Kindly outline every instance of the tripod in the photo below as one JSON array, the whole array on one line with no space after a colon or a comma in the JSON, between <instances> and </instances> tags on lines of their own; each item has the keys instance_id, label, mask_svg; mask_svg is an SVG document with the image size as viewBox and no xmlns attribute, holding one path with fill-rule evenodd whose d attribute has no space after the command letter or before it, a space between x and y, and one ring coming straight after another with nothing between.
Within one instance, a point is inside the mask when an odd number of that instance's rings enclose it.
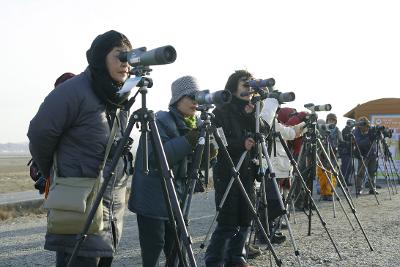
<instances>
[{"instance_id":1,"label":"tripod","mask_svg":"<svg viewBox=\"0 0 400 267\"><path fill-rule=\"evenodd\" d=\"M280 133L276 133L293 167L294 171L299 175L294 178L300 180L302 186L306 194L306 201L308 202L308 206L309 210L308 217L309 224L308 225L308 235L311 236L311 223L312 209L314 208L319 218L321 223L327 234L334 248L340 259L342 258L336 244L326 226L326 223L323 218L312 196L313 182L316 176L317 158L317 123L316 125L317 117L313 112L309 118L308 126L306 136L303 136L303 147L299 159L303 156L306 156L306 164L308 165L307 172L307 184L304 179L302 173L301 173L297 164L289 150ZM287 203L290 204L292 200L292 195L294 192L294 186L289 191L287 199Z\"/></svg>"},{"instance_id":2,"label":"tripod","mask_svg":"<svg viewBox=\"0 0 400 267\"><path fill-rule=\"evenodd\" d=\"M255 104L256 110L255 114L256 120L256 132L255 136L256 140L256 146L258 154L258 159L260 174L261 182L260 189L261 199L262 203L260 204L265 215L265 220L268 225L268 215L266 202L267 196L266 188L272 186L271 195L277 196L279 208L281 215L285 221L288 228L289 235L291 240L296 258L298 262L299 266L302 266L300 258L300 253L297 247L292 231L290 223L288 219L286 205L284 205L278 186L276 179L275 174L268 152L268 148L265 141L265 137L260 129L260 101L264 99L265 93L259 88L254 88L258 92L260 96L253 97L251 101ZM275 119L273 119L271 124L271 128L270 135L274 141L276 137L275 126ZM266 169L263 163L263 157L267 164L269 171L267 172L263 171ZM273 236L274 232L269 235Z\"/></svg>"},{"instance_id":3,"label":"tripod","mask_svg":"<svg viewBox=\"0 0 400 267\"><path fill-rule=\"evenodd\" d=\"M197 110L201 111L200 119L204 122L199 126L200 132L198 140L192 160L192 164L190 173L188 179L186 189L183 195L181 203L182 203L182 208L183 216L187 226L188 226L188 220L192 198L196 187L197 183L201 184L199 174L201 170L201 166L202 162L205 162L205 185L207 188L208 180L208 174L210 158L210 151L211 119L214 115L212 113L208 113L208 110L214 106L210 104L205 104L198 107ZM174 266L178 266L178 261L176 257L172 257L176 259L174 262ZM170 253L175 256L176 252L176 249Z\"/></svg>"},{"instance_id":4,"label":"tripod","mask_svg":"<svg viewBox=\"0 0 400 267\"><path fill-rule=\"evenodd\" d=\"M222 140L220 135L216 127L213 124L209 125L210 130L214 137L219 147L219 151L222 155L227 161L228 166L225 167L231 170L232 176L227 186L220 203L217 208L217 211L210 226L205 238L203 242L200 247L204 248L206 243L210 236L211 230L228 196L230 189L235 181L239 189L251 213L259 228L267 243L268 247L274 258L277 265L280 266L282 265L282 260L278 258L274 250L266 232L249 197L241 181L238 170L242 164L248 152L246 151L242 154L236 167L235 166L227 150L226 145Z\"/></svg>"},{"instance_id":5,"label":"tripod","mask_svg":"<svg viewBox=\"0 0 400 267\"><path fill-rule=\"evenodd\" d=\"M385 138L383 138L382 141L384 152L385 158L389 163L390 170L394 180L394 176L396 173L397 178L397 182L400 183L400 177L399 172L397 169L393 159L391 151L390 151L387 143Z\"/></svg>"},{"instance_id":6,"label":"tripod","mask_svg":"<svg viewBox=\"0 0 400 267\"><path fill-rule=\"evenodd\" d=\"M351 133L351 138L352 138L356 148L356 150L360 158L362 165L362 166L358 168L357 176L359 175L359 172L363 170L363 167L365 171L369 182L372 187L373 183L371 175L364 160L363 156L355 138L354 133ZM366 156L366 158L368 158L373 149L374 145L375 144L372 144ZM378 206L380 204L375 190L373 190L373 193L377 202ZM356 197L358 197L359 193L357 188L356 191ZM359 179L356 176L356 182L355 180L356 187L361 185L357 185L357 179ZM373 141L376 142L376 140Z\"/></svg>"},{"instance_id":7,"label":"tripod","mask_svg":"<svg viewBox=\"0 0 400 267\"><path fill-rule=\"evenodd\" d=\"M355 183L355 167L354 146L353 139L351 135L351 128L346 126L342 133L343 134L344 144L343 143L344 148L343 149L348 151L350 153L341 153L340 158L341 156L342 162L341 167L339 170L341 174L344 179L345 180L341 182L345 182L346 186L351 186L351 180L353 180L354 189L356 192ZM347 166L343 167L345 163L345 161Z\"/></svg>"},{"instance_id":8,"label":"tripod","mask_svg":"<svg viewBox=\"0 0 400 267\"><path fill-rule=\"evenodd\" d=\"M187 230L179 204L173 181L174 177L172 170L169 168L168 163L160 137L154 115L153 111L147 109L146 100L147 88L152 88L152 79L143 76L138 84L140 88L133 98L129 102L128 110L133 103L138 93L141 93L142 107L131 114L127 127L121 140L120 140L113 156L110 169L112 170L109 175L105 177L94 203L83 228L81 233L77 235L77 240L71 257L68 263L68 267L72 267L77 256L80 248L87 236L88 231L96 211L101 201L108 184L112 177L114 171L126 145L134 125L137 123L141 123L141 140L143 143L143 169L146 175L149 171L148 158L148 133L150 132L151 141L155 151L160 166L163 179L160 181L162 185L164 198L167 208L169 220L173 226L174 232L174 237L177 247L180 248L180 242L177 227L184 238L182 238L191 267L197 266L192 249L192 242ZM178 250L180 260L185 267L187 265L184 259L182 250Z\"/></svg>"},{"instance_id":9,"label":"tripod","mask_svg":"<svg viewBox=\"0 0 400 267\"><path fill-rule=\"evenodd\" d=\"M389 175L388 160L387 151L389 151L385 138L382 132L378 131L377 142L377 165L380 170L381 168L381 170L385 177L389 186L388 187L390 199L391 199L391 197L390 193L394 195L396 190L396 195L397 193L397 188L396 184L394 180L394 176ZM384 170L382 170L380 164L379 166L379 162L380 158L383 163ZM390 192L391 188L392 192ZM386 150L383 149L386 148Z\"/></svg>"},{"instance_id":10,"label":"tripod","mask_svg":"<svg viewBox=\"0 0 400 267\"><path fill-rule=\"evenodd\" d=\"M368 244L371 251L375 250L374 249L370 243L368 238L361 224L357 215L356 214L356 210L350 198L347 190L345 190L343 185L341 181L343 177L340 172L337 172L334 167L332 163L329 159L327 153L320 140L317 140L320 148L323 154L328 160L327 162L333 173L339 177L338 181L339 187L340 187L351 210ZM332 156L335 158L336 164L337 162L335 156ZM341 177L338 176L340 175Z\"/></svg>"},{"instance_id":11,"label":"tripod","mask_svg":"<svg viewBox=\"0 0 400 267\"><path fill-rule=\"evenodd\" d=\"M328 171L324 167L323 169L323 165L322 161L319 156L317 156L318 162L323 170L331 188L333 192L333 196L332 200L333 204L334 218L336 218L335 203L335 199L337 199L342 209L342 210L352 229L354 231L355 229L349 218L347 213L346 210L345 210L340 197L337 192L335 187L331 179L334 172L333 170ZM328 142L328 148L330 148L332 152L333 151L332 148ZM347 189L346 187L346 191L348 191Z\"/></svg>"}]
</instances>

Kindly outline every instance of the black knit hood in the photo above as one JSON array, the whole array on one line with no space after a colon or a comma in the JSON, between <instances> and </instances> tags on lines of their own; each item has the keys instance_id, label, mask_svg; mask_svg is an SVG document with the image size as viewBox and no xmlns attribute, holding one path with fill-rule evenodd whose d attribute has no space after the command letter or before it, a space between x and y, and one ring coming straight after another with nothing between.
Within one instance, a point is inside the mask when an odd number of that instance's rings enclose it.
<instances>
[{"instance_id":1,"label":"black knit hood","mask_svg":"<svg viewBox=\"0 0 400 267\"><path fill-rule=\"evenodd\" d=\"M130 42L125 35L116 31L112 30L97 36L92 43L90 48L86 53L87 58L93 81L93 88L97 96L107 105L113 108L121 107L128 97L130 93L126 93L121 95L116 94L123 84L116 83L111 77L107 69L106 62L106 56L114 47L127 46L130 50L132 47Z\"/></svg>"}]
</instances>

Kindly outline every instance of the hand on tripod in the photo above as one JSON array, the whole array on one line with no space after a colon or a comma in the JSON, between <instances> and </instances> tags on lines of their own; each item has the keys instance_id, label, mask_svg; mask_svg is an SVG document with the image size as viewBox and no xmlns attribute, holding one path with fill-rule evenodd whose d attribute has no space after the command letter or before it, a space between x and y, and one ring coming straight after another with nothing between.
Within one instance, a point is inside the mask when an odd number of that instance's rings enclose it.
<instances>
[{"instance_id":1,"label":"hand on tripod","mask_svg":"<svg viewBox=\"0 0 400 267\"><path fill-rule=\"evenodd\" d=\"M306 126L305 128L306 124L305 122L302 122L298 124L293 126L293 128L295 131L295 138L297 138L301 136L305 133L307 132L307 128Z\"/></svg>"},{"instance_id":2,"label":"hand on tripod","mask_svg":"<svg viewBox=\"0 0 400 267\"><path fill-rule=\"evenodd\" d=\"M197 128L193 128L195 129L192 129L188 132L185 135L185 137L191 146L193 151L198 141L199 135L199 129Z\"/></svg>"}]
</instances>

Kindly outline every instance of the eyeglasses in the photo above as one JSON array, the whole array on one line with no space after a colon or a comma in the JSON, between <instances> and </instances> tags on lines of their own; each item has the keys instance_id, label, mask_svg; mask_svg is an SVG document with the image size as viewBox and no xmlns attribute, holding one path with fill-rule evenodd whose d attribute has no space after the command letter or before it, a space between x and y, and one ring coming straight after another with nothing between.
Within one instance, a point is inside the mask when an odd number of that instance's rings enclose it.
<instances>
[{"instance_id":1,"label":"eyeglasses","mask_svg":"<svg viewBox=\"0 0 400 267\"><path fill-rule=\"evenodd\" d=\"M194 101L196 100L195 94L189 94L191 95L186 95L187 97Z\"/></svg>"}]
</instances>

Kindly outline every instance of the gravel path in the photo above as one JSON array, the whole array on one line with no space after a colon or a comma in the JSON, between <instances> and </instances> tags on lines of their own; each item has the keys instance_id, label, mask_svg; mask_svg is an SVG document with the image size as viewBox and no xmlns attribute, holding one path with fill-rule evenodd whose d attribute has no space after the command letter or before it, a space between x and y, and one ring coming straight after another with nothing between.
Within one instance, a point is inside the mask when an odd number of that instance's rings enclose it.
<instances>
[{"instance_id":1,"label":"gravel path","mask_svg":"<svg viewBox=\"0 0 400 267\"><path fill-rule=\"evenodd\" d=\"M329 231L335 241L343 259L340 260L316 214L312 218L312 234L308 237L308 220L304 213L296 213L297 224L293 224L293 215L290 221L296 242L300 252L303 266L400 266L400 209L400 194L394 195L390 201L387 189L381 189L378 198L381 204L378 205L373 195L365 195L355 199L357 214L375 251L370 251L368 245L347 204L343 198L342 202L355 228L354 232L336 201L336 218L333 217L332 202L316 202L319 208ZM54 253L43 250L46 216L40 215L12 219L0 222L0 266L54 266ZM199 248L214 216L213 191L207 195L195 195L192 205L190 231L194 242L193 249L199 266L204 266L203 256L205 251ZM141 266L140 252L135 215L127 211L125 217L125 224L119 252L113 266ZM274 247L277 254L283 261L283 266L298 266L291 243L287 241ZM251 266L269 266L269 254L266 250L263 255L254 260L250 261ZM282 232L288 236L287 231Z\"/></svg>"}]
</instances>

